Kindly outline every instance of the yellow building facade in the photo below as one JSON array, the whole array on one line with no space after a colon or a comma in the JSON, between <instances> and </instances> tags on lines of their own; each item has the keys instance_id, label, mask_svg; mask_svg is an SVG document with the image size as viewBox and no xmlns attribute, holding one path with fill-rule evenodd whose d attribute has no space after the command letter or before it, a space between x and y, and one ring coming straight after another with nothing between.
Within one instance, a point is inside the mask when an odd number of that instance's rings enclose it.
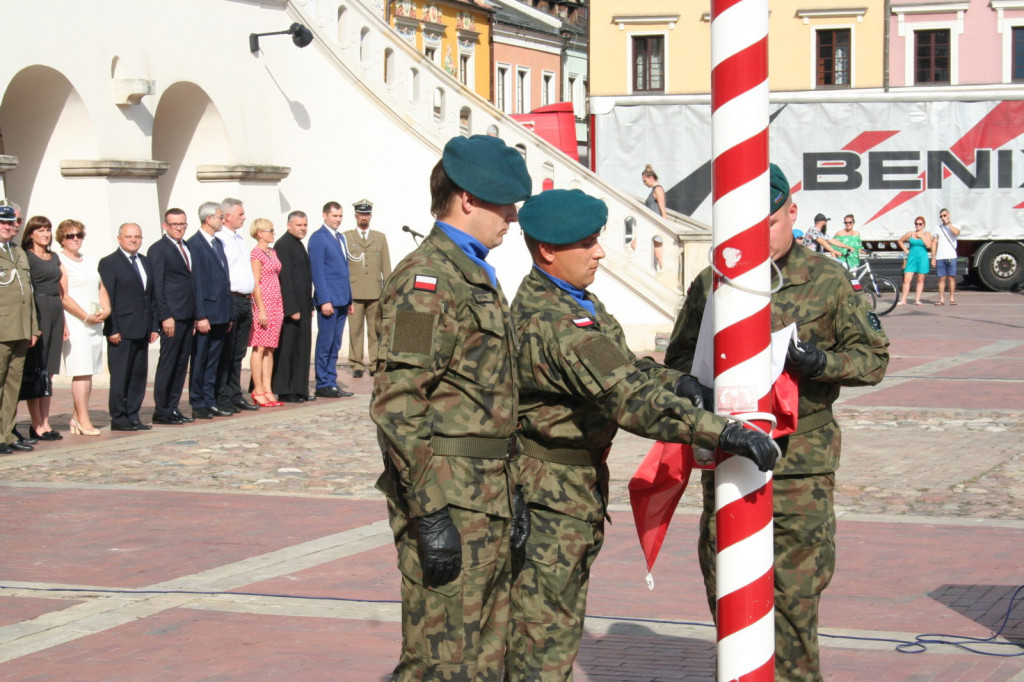
<instances>
[{"instance_id":1,"label":"yellow building facade","mask_svg":"<svg viewBox=\"0 0 1024 682\"><path fill-rule=\"evenodd\" d=\"M608 0L590 0L590 92L592 96L708 94L710 90L711 51L711 3L704 1L682 3L677 0L645 0L644 4ZM878 0L836 8L836 3L811 0L772 0L769 6L769 88L774 92L851 88L879 88L883 86L885 26L884 1Z\"/></svg>"},{"instance_id":2,"label":"yellow building facade","mask_svg":"<svg viewBox=\"0 0 1024 682\"><path fill-rule=\"evenodd\" d=\"M476 4L457 0L391 0L389 7L389 22L401 36L438 66L485 99L491 99L492 82L491 51L492 11Z\"/></svg>"}]
</instances>

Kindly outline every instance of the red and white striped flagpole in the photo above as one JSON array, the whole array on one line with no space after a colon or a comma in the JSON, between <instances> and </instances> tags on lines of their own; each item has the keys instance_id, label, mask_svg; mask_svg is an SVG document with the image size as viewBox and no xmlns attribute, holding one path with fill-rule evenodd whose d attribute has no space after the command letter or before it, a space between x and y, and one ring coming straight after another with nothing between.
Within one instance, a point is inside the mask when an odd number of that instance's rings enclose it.
<instances>
[{"instance_id":1,"label":"red and white striped flagpole","mask_svg":"<svg viewBox=\"0 0 1024 682\"><path fill-rule=\"evenodd\" d=\"M768 155L768 81L767 58L768 0L712 0L711 44L712 60L713 256L716 272L714 286L714 363L716 411L743 417L770 431L771 347L770 295L771 281L768 217L769 194ZM715 474L717 545L716 572L717 624L717 678L720 682L733 680L774 681L774 643L773 536L771 473L761 473L751 461L737 456L720 459Z\"/></svg>"}]
</instances>

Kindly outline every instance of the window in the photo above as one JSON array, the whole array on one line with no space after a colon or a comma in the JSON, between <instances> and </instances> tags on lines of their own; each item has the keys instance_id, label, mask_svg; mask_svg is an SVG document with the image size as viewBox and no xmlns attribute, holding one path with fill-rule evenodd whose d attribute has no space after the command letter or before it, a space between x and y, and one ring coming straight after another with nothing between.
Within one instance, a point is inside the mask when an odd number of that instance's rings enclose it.
<instances>
[{"instance_id":1,"label":"window","mask_svg":"<svg viewBox=\"0 0 1024 682\"><path fill-rule=\"evenodd\" d=\"M469 86L470 56L465 54L460 54L459 59L459 76L460 82L464 85Z\"/></svg>"},{"instance_id":2,"label":"window","mask_svg":"<svg viewBox=\"0 0 1024 682\"><path fill-rule=\"evenodd\" d=\"M428 60L436 62L437 61L436 56L436 47L424 47L424 53Z\"/></svg>"},{"instance_id":3,"label":"window","mask_svg":"<svg viewBox=\"0 0 1024 682\"><path fill-rule=\"evenodd\" d=\"M851 63L850 55L851 33L850 29L838 29L836 30L823 30L817 31L816 68L816 86L821 87L827 87L836 86L849 87L851 83L850 73Z\"/></svg>"},{"instance_id":4,"label":"window","mask_svg":"<svg viewBox=\"0 0 1024 682\"><path fill-rule=\"evenodd\" d=\"M1015 27L1012 29L1011 50L1011 58L1012 62L1011 67L1011 78L1013 82L1024 82L1024 27Z\"/></svg>"},{"instance_id":5,"label":"window","mask_svg":"<svg viewBox=\"0 0 1024 682\"><path fill-rule=\"evenodd\" d=\"M664 40L661 36L633 37L633 92L654 92L663 93L665 89L664 78Z\"/></svg>"},{"instance_id":6,"label":"window","mask_svg":"<svg viewBox=\"0 0 1024 682\"><path fill-rule=\"evenodd\" d=\"M553 103L555 99L554 94L554 74L550 72L544 72L542 76L541 105L546 106Z\"/></svg>"},{"instance_id":7,"label":"window","mask_svg":"<svg viewBox=\"0 0 1024 682\"><path fill-rule=\"evenodd\" d=\"M495 105L501 112L509 113L508 105L509 69L508 65L498 65L497 70L495 88Z\"/></svg>"},{"instance_id":8,"label":"window","mask_svg":"<svg viewBox=\"0 0 1024 682\"><path fill-rule=\"evenodd\" d=\"M914 82L918 84L950 84L950 32L947 28L938 30L925 30L915 31L914 64Z\"/></svg>"},{"instance_id":9,"label":"window","mask_svg":"<svg viewBox=\"0 0 1024 682\"><path fill-rule=\"evenodd\" d=\"M517 68L516 79L516 113L528 113L530 107L529 86L530 88L529 75L529 69L523 68Z\"/></svg>"}]
</instances>

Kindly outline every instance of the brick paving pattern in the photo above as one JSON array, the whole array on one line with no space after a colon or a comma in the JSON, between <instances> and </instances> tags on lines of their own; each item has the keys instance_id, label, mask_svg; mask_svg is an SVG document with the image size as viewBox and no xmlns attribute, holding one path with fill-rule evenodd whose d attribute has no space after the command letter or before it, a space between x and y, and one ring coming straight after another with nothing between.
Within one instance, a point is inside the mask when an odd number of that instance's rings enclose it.
<instances>
[{"instance_id":1,"label":"brick paving pattern","mask_svg":"<svg viewBox=\"0 0 1024 682\"><path fill-rule=\"evenodd\" d=\"M53 422L66 439L0 461L0 680L385 680L398 655L398 574L382 497L372 488L381 467L373 425L366 415L371 378L352 379L342 372L355 398L314 402L142 433L109 433L93 439L68 435L69 388L57 381ZM823 664L827 680L1024 680L1024 658L991 658L936 644L916 656L893 651L893 644L851 638L911 639L933 631L983 638L998 630L1024 574L1024 303L1020 294L995 294L958 291L959 307L907 306L882 319L893 342L889 376L879 387L846 389L836 411L843 428L843 464L838 476L838 571L822 602ZM714 680L715 646L695 555L698 490L693 484L684 496L655 569L655 590L648 591L625 486L650 443L623 432L612 446L612 520L606 549L596 563L585 634L576 668L576 680ZM1013 610L1000 641L1024 645L1024 606ZM93 396L93 423L105 428L105 392L99 386ZM1022 648L1006 646L992 651L1021 654Z\"/></svg>"}]
</instances>

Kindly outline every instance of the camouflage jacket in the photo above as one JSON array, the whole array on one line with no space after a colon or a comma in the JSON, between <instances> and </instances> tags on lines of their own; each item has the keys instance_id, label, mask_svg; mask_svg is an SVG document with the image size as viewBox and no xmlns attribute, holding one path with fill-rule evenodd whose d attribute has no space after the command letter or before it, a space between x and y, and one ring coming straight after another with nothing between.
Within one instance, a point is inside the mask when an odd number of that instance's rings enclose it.
<instances>
[{"instance_id":1,"label":"camouflage jacket","mask_svg":"<svg viewBox=\"0 0 1024 682\"><path fill-rule=\"evenodd\" d=\"M830 414L842 386L875 385L883 379L889 361L888 340L876 315L868 310L863 295L854 292L844 268L834 260L812 252L800 244L795 244L788 256L779 264L783 277L783 286L771 299L772 327L774 332L796 322L800 340L812 344L826 353L827 363L821 375L813 379L799 378L799 415L797 432L778 441L783 453L774 471L775 476L834 472L840 464L840 428ZM708 267L692 283L677 321L665 357L666 365L686 372L691 366L705 304L712 285L711 271Z\"/></svg>"},{"instance_id":2,"label":"camouflage jacket","mask_svg":"<svg viewBox=\"0 0 1024 682\"><path fill-rule=\"evenodd\" d=\"M403 495L412 516L426 515L449 504L509 518L510 512L506 460L435 454L432 437L508 439L514 432L517 416L517 392L513 333L505 296L491 284L488 275L435 226L424 242L398 265L386 282L380 299L381 335L370 412L390 471L396 472L398 481L382 477L381 485L387 495Z\"/></svg>"},{"instance_id":3,"label":"camouflage jacket","mask_svg":"<svg viewBox=\"0 0 1024 682\"><path fill-rule=\"evenodd\" d=\"M520 423L524 439L552 448L584 449L596 453L600 466L577 466L545 461L524 454L516 461L519 482L523 484L528 501L591 522L602 519L607 498L608 468L599 455L608 448L619 427L643 437L714 447L726 420L709 412L693 408L689 401L674 396L671 389L680 374L648 360L638 358L628 349L622 329L597 298L588 293L597 313L591 317L571 296L534 267L524 279L512 304L512 314L519 338Z\"/></svg>"}]
</instances>

